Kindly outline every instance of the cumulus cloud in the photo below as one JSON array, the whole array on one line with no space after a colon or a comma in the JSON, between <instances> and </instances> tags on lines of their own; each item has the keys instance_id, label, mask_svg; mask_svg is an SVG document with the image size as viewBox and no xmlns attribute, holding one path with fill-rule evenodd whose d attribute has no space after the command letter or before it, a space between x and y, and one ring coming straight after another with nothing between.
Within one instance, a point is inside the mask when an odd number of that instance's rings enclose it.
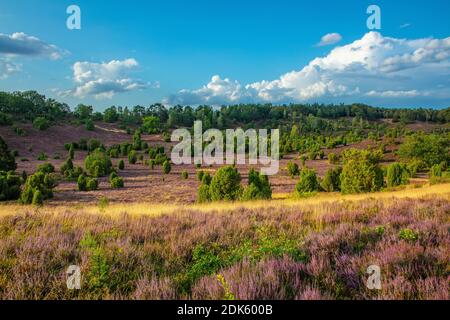
<instances>
[{"instance_id":1,"label":"cumulus cloud","mask_svg":"<svg viewBox=\"0 0 450 320\"><path fill-rule=\"evenodd\" d=\"M36 37L32 36L26 34L21 32L17 32L10 35L0 33L0 54L10 55L15 56L35 56L46 57L54 60L59 59L63 56L65 52L54 45L45 42Z\"/></svg>"},{"instance_id":2,"label":"cumulus cloud","mask_svg":"<svg viewBox=\"0 0 450 320\"><path fill-rule=\"evenodd\" d=\"M13 74L17 73L21 71L21 65L13 62L8 59L4 59L0 58L0 80L3 80L7 78Z\"/></svg>"},{"instance_id":3,"label":"cumulus cloud","mask_svg":"<svg viewBox=\"0 0 450 320\"><path fill-rule=\"evenodd\" d=\"M139 67L138 62L134 59L127 59L125 60L113 60L109 62L102 63L82 62L76 62L73 66L73 79L76 85L74 89L61 92L62 96L71 95L81 98L88 96L93 96L98 99L112 98L115 94L125 92L146 88L147 84L139 80L133 79L129 76L131 71Z\"/></svg>"},{"instance_id":4,"label":"cumulus cloud","mask_svg":"<svg viewBox=\"0 0 450 320\"><path fill-rule=\"evenodd\" d=\"M341 41L342 40L342 36L338 33L331 33L324 35L321 39L321 40L318 44L318 46L325 46L335 44Z\"/></svg>"},{"instance_id":5,"label":"cumulus cloud","mask_svg":"<svg viewBox=\"0 0 450 320\"><path fill-rule=\"evenodd\" d=\"M205 86L196 90L184 90L167 98L166 102L170 104L223 104L247 102L314 102L319 101L340 102L344 100L365 101L369 98L373 101L382 103L402 98L433 97L436 91L440 99L449 99L450 71L450 38L440 39L429 38L409 40L386 37L377 32L369 32L360 39L346 45L334 48L324 57L316 58L299 70L289 72L272 81L265 80L245 85L241 85L238 81L223 79L217 75Z\"/></svg>"}]
</instances>

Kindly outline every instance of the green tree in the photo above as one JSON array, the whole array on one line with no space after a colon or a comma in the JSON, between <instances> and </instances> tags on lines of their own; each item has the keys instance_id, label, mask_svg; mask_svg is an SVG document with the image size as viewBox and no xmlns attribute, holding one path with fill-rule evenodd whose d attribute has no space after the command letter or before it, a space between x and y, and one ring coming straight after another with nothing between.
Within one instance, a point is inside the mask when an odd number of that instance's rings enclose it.
<instances>
[{"instance_id":1,"label":"green tree","mask_svg":"<svg viewBox=\"0 0 450 320\"><path fill-rule=\"evenodd\" d=\"M92 176L97 177L107 176L110 172L112 167L112 163L110 157L106 153L106 152L100 149L97 149L87 156L84 163L86 171Z\"/></svg>"},{"instance_id":2,"label":"green tree","mask_svg":"<svg viewBox=\"0 0 450 320\"><path fill-rule=\"evenodd\" d=\"M398 154L403 160L410 160L417 159L421 160L430 168L434 165L443 162L449 164L450 158L450 140L449 136L434 134L417 133L410 136L406 137L405 142L399 147Z\"/></svg>"},{"instance_id":3,"label":"green tree","mask_svg":"<svg viewBox=\"0 0 450 320\"><path fill-rule=\"evenodd\" d=\"M343 152L343 162L344 164L341 176L341 191L345 194L351 194L379 191L383 185L383 172L379 166L378 163L380 159L380 154L366 150L351 149Z\"/></svg>"},{"instance_id":4,"label":"green tree","mask_svg":"<svg viewBox=\"0 0 450 320\"><path fill-rule=\"evenodd\" d=\"M296 190L297 195L302 195L311 193L316 192L319 190L319 185L317 177L315 170L312 170L307 168L303 168L300 173L300 177L298 182L295 187L295 192Z\"/></svg>"},{"instance_id":5,"label":"green tree","mask_svg":"<svg viewBox=\"0 0 450 320\"><path fill-rule=\"evenodd\" d=\"M248 187L244 189L242 197L243 200L257 200L272 199L272 192L270 183L267 175L263 175L256 171L252 168L249 173L248 178Z\"/></svg>"},{"instance_id":6,"label":"green tree","mask_svg":"<svg viewBox=\"0 0 450 320\"><path fill-rule=\"evenodd\" d=\"M240 185L241 177L238 171L235 167L231 166L224 166L218 170L212 179L210 189L211 199L212 201L229 200L237 200L241 197L242 191L242 186Z\"/></svg>"},{"instance_id":7,"label":"green tree","mask_svg":"<svg viewBox=\"0 0 450 320\"><path fill-rule=\"evenodd\" d=\"M320 184L321 187L324 191L329 192L336 192L340 191L340 176L342 172L342 168L340 167L335 167L337 168L328 169L323 179Z\"/></svg>"},{"instance_id":8,"label":"green tree","mask_svg":"<svg viewBox=\"0 0 450 320\"><path fill-rule=\"evenodd\" d=\"M124 159L121 159L118 164L119 171L120 170L124 170L125 168L125 164L123 160Z\"/></svg>"},{"instance_id":9,"label":"green tree","mask_svg":"<svg viewBox=\"0 0 450 320\"><path fill-rule=\"evenodd\" d=\"M33 127L39 130L43 131L49 128L50 126L50 121L48 120L44 117L36 117L33 122Z\"/></svg>"},{"instance_id":10,"label":"green tree","mask_svg":"<svg viewBox=\"0 0 450 320\"><path fill-rule=\"evenodd\" d=\"M128 155L128 160L130 164L136 164L137 160L137 154L135 150L131 150Z\"/></svg>"},{"instance_id":11,"label":"green tree","mask_svg":"<svg viewBox=\"0 0 450 320\"><path fill-rule=\"evenodd\" d=\"M407 184L409 183L409 172L406 165L404 164L396 163L392 163L394 164L389 165L387 169L387 187L394 187Z\"/></svg>"},{"instance_id":12,"label":"green tree","mask_svg":"<svg viewBox=\"0 0 450 320\"><path fill-rule=\"evenodd\" d=\"M163 170L164 174L169 174L171 171L171 165L169 161L167 159L163 164Z\"/></svg>"},{"instance_id":13,"label":"green tree","mask_svg":"<svg viewBox=\"0 0 450 320\"><path fill-rule=\"evenodd\" d=\"M288 174L289 174L291 178L293 178L299 175L300 173L299 167L295 162L291 161L289 163L288 161L287 168Z\"/></svg>"},{"instance_id":14,"label":"green tree","mask_svg":"<svg viewBox=\"0 0 450 320\"><path fill-rule=\"evenodd\" d=\"M3 139L4 138L0 137L0 171L15 171L17 167L15 160L15 158L10 152L6 143Z\"/></svg>"}]
</instances>

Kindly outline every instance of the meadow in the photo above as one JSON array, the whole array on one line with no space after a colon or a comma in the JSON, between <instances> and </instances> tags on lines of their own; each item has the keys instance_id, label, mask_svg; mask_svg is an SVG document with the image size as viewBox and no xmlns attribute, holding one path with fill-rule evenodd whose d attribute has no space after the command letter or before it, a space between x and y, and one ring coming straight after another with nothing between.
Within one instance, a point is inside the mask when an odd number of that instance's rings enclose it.
<instances>
[{"instance_id":1,"label":"meadow","mask_svg":"<svg viewBox=\"0 0 450 320\"><path fill-rule=\"evenodd\" d=\"M449 299L450 223L450 185L445 184L370 195L322 197L318 196L308 199L286 199L267 201L197 205L184 205L155 208L149 204L137 204L133 206L100 204L75 207L47 206L42 207L6 205L0 206L0 299L306 299ZM80 266L82 273L82 290L67 290L65 268L74 264ZM382 290L369 290L366 286L366 267L376 264L380 266L382 273Z\"/></svg>"}]
</instances>

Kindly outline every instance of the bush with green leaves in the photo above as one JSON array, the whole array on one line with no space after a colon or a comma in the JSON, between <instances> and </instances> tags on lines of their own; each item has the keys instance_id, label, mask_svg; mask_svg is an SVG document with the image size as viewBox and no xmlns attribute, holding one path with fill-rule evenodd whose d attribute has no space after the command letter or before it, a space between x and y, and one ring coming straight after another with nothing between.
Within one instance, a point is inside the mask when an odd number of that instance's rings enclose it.
<instances>
[{"instance_id":1,"label":"bush with green leaves","mask_svg":"<svg viewBox=\"0 0 450 320\"><path fill-rule=\"evenodd\" d=\"M293 178L299 175L300 173L299 167L295 162L291 161L287 163L287 170L290 177Z\"/></svg>"},{"instance_id":2,"label":"bush with green leaves","mask_svg":"<svg viewBox=\"0 0 450 320\"><path fill-rule=\"evenodd\" d=\"M184 172L183 170L181 174L182 178L182 179L187 180L189 177L189 175L187 171L185 169Z\"/></svg>"},{"instance_id":3,"label":"bush with green leaves","mask_svg":"<svg viewBox=\"0 0 450 320\"><path fill-rule=\"evenodd\" d=\"M93 123L92 119L89 119L85 120L85 126L86 130L90 131L94 131L95 129L94 123Z\"/></svg>"},{"instance_id":4,"label":"bush with green leaves","mask_svg":"<svg viewBox=\"0 0 450 320\"><path fill-rule=\"evenodd\" d=\"M90 139L87 144L88 151L92 152L93 151L101 147L102 145L102 144L99 140L95 139Z\"/></svg>"},{"instance_id":5,"label":"bush with green leaves","mask_svg":"<svg viewBox=\"0 0 450 320\"><path fill-rule=\"evenodd\" d=\"M263 175L259 172L255 171L253 168L249 171L248 180L248 187L244 189L242 196L242 200L248 201L251 200L264 200L272 198L272 192L270 183L267 175Z\"/></svg>"},{"instance_id":6,"label":"bush with green leaves","mask_svg":"<svg viewBox=\"0 0 450 320\"><path fill-rule=\"evenodd\" d=\"M98 189L98 179L91 177L87 177L83 174L81 174L78 178L77 182L78 190L81 191L93 191Z\"/></svg>"},{"instance_id":7,"label":"bush with green leaves","mask_svg":"<svg viewBox=\"0 0 450 320\"><path fill-rule=\"evenodd\" d=\"M345 194L354 194L379 191L383 186L384 181L383 176L383 172L378 164L381 158L380 153L378 152L373 152L366 150L351 149L343 152L343 170L341 176L341 191Z\"/></svg>"},{"instance_id":8,"label":"bush with green leaves","mask_svg":"<svg viewBox=\"0 0 450 320\"><path fill-rule=\"evenodd\" d=\"M386 176L387 180L387 187L394 187L402 185L405 185L409 183L410 173L406 165L401 163L393 163L387 167L387 172Z\"/></svg>"},{"instance_id":9,"label":"bush with green leaves","mask_svg":"<svg viewBox=\"0 0 450 320\"><path fill-rule=\"evenodd\" d=\"M42 205L44 201L43 196L40 190L36 190L33 195L32 201L32 205L34 205L38 206Z\"/></svg>"},{"instance_id":10,"label":"bush with green leaves","mask_svg":"<svg viewBox=\"0 0 450 320\"><path fill-rule=\"evenodd\" d=\"M54 180L50 175L51 174L46 174L42 172L36 172L35 174L28 176L25 184L24 189L21 195L20 202L23 204L30 204L33 202L33 198L36 191L38 191L41 193L43 200L46 200L53 197L53 189L55 188L56 184Z\"/></svg>"},{"instance_id":11,"label":"bush with green leaves","mask_svg":"<svg viewBox=\"0 0 450 320\"><path fill-rule=\"evenodd\" d=\"M415 159L422 160L429 169L434 165L444 162L448 164L450 161L450 139L448 135L430 134L420 132L406 137L404 143L399 147L398 154L403 160L411 160Z\"/></svg>"},{"instance_id":12,"label":"bush with green leaves","mask_svg":"<svg viewBox=\"0 0 450 320\"><path fill-rule=\"evenodd\" d=\"M171 172L171 165L169 160L166 160L163 164L162 169L163 167L163 173L167 175L168 174Z\"/></svg>"},{"instance_id":13,"label":"bush with green leaves","mask_svg":"<svg viewBox=\"0 0 450 320\"><path fill-rule=\"evenodd\" d=\"M210 187L210 193L212 201L222 201L220 200L231 201L238 200L242 194L241 177L237 169L233 166L224 166L218 170L212 179Z\"/></svg>"},{"instance_id":14,"label":"bush with green leaves","mask_svg":"<svg viewBox=\"0 0 450 320\"><path fill-rule=\"evenodd\" d=\"M136 164L137 160L137 152L135 150L131 150L128 155L128 160L130 164Z\"/></svg>"},{"instance_id":15,"label":"bush with green leaves","mask_svg":"<svg viewBox=\"0 0 450 320\"><path fill-rule=\"evenodd\" d=\"M110 180L110 184L111 188L115 189L124 188L124 181L121 177L117 176Z\"/></svg>"},{"instance_id":16,"label":"bush with green leaves","mask_svg":"<svg viewBox=\"0 0 450 320\"><path fill-rule=\"evenodd\" d=\"M142 145L141 130L139 129L137 130L136 130L133 136L133 144L132 148L135 150L140 150L142 149Z\"/></svg>"},{"instance_id":17,"label":"bush with green leaves","mask_svg":"<svg viewBox=\"0 0 450 320\"><path fill-rule=\"evenodd\" d=\"M45 174L54 173L55 171L55 167L50 163L46 163L39 165L36 170L36 171L43 172Z\"/></svg>"},{"instance_id":18,"label":"bush with green leaves","mask_svg":"<svg viewBox=\"0 0 450 320\"><path fill-rule=\"evenodd\" d=\"M97 149L87 156L84 163L86 171L93 177L98 177L107 176L111 171L112 167L112 163L109 157L106 152L100 149Z\"/></svg>"},{"instance_id":19,"label":"bush with green leaves","mask_svg":"<svg viewBox=\"0 0 450 320\"><path fill-rule=\"evenodd\" d=\"M0 171L15 171L17 167L15 160L15 158L10 152L6 143L3 139L4 138L0 137Z\"/></svg>"},{"instance_id":20,"label":"bush with green leaves","mask_svg":"<svg viewBox=\"0 0 450 320\"><path fill-rule=\"evenodd\" d=\"M341 167L338 167L334 168L328 169L323 179L320 184L321 188L326 192L338 192L341 190L340 186L341 182L340 180L340 176L342 172L342 168Z\"/></svg>"},{"instance_id":21,"label":"bush with green leaves","mask_svg":"<svg viewBox=\"0 0 450 320\"><path fill-rule=\"evenodd\" d=\"M212 179L212 178L209 173L205 173L202 177L201 185L200 186L198 190L197 197L197 201L200 203L211 202L210 186Z\"/></svg>"},{"instance_id":22,"label":"bush with green leaves","mask_svg":"<svg viewBox=\"0 0 450 320\"><path fill-rule=\"evenodd\" d=\"M339 162L339 156L337 154L333 153L329 153L328 156L328 160L329 164L338 164Z\"/></svg>"},{"instance_id":23,"label":"bush with green leaves","mask_svg":"<svg viewBox=\"0 0 450 320\"><path fill-rule=\"evenodd\" d=\"M119 171L120 170L124 170L125 168L125 163L123 159L121 159L118 164Z\"/></svg>"},{"instance_id":24,"label":"bush with green leaves","mask_svg":"<svg viewBox=\"0 0 450 320\"><path fill-rule=\"evenodd\" d=\"M316 192L319 190L319 185L316 173L316 171L311 169L305 168L303 168L300 173L300 177L295 187L295 191L297 195L301 196Z\"/></svg>"},{"instance_id":25,"label":"bush with green leaves","mask_svg":"<svg viewBox=\"0 0 450 320\"><path fill-rule=\"evenodd\" d=\"M36 129L43 131L49 128L50 126L50 121L48 120L44 117L36 117L33 121L33 127Z\"/></svg>"},{"instance_id":26,"label":"bush with green leaves","mask_svg":"<svg viewBox=\"0 0 450 320\"><path fill-rule=\"evenodd\" d=\"M48 158L48 156L43 152L42 152L38 155L37 160L42 161L46 161Z\"/></svg>"},{"instance_id":27,"label":"bush with green leaves","mask_svg":"<svg viewBox=\"0 0 450 320\"><path fill-rule=\"evenodd\" d=\"M199 170L198 172L197 170L197 180L201 182L203 179L203 177L205 173L203 170Z\"/></svg>"},{"instance_id":28,"label":"bush with green leaves","mask_svg":"<svg viewBox=\"0 0 450 320\"><path fill-rule=\"evenodd\" d=\"M21 177L17 175L12 171L7 172L3 171L0 171L0 201L16 200L19 199L21 191L21 186L22 182Z\"/></svg>"}]
</instances>

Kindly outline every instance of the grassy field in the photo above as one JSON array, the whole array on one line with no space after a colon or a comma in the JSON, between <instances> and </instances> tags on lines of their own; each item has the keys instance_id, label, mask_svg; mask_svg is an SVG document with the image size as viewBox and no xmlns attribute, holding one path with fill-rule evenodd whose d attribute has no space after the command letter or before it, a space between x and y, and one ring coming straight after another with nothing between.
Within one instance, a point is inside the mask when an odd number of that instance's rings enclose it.
<instances>
[{"instance_id":1,"label":"grassy field","mask_svg":"<svg viewBox=\"0 0 450 320\"><path fill-rule=\"evenodd\" d=\"M278 200L242 203L218 203L207 205L154 205L146 203L129 205L44 206L39 208L8 205L0 206L0 299L272 299L448 299L450 273L450 184L445 184L365 195L343 196L335 194L320 195L305 199L294 199L278 195ZM82 271L82 290L69 291L66 286L65 273L69 265L79 265ZM365 286L367 266L378 264L382 271L382 290L371 291Z\"/></svg>"}]
</instances>

